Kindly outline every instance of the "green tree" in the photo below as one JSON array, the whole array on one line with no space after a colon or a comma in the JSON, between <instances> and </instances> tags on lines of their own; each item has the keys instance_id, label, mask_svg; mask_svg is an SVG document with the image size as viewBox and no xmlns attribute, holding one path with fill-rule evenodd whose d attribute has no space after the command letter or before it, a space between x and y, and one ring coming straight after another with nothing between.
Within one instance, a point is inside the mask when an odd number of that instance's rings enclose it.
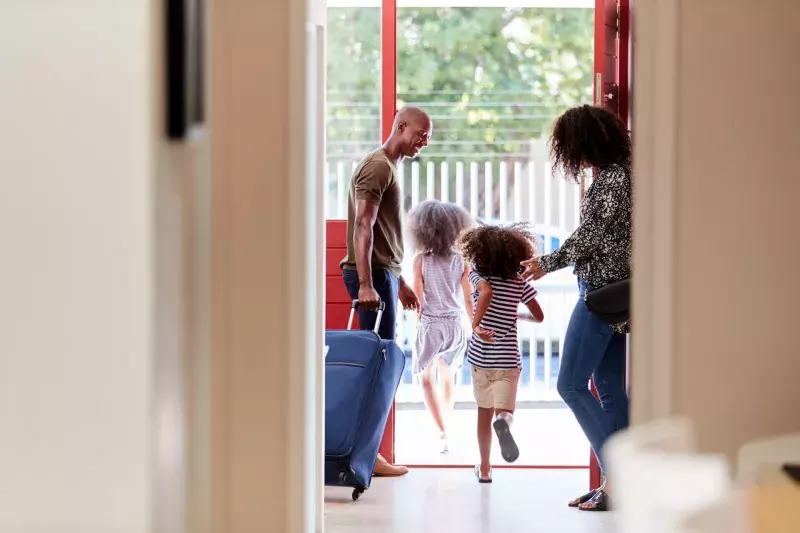
<instances>
[{"instance_id":1,"label":"green tree","mask_svg":"<svg viewBox=\"0 0 800 533\"><path fill-rule=\"evenodd\" d=\"M485 158L502 156L506 161L524 157L527 140L547 134L555 116L568 107L591 101L593 61L593 10L583 9L522 8L485 7L481 8L404 8L398 10L398 99L400 104L413 103L426 109L434 117L434 144L423 153L426 160L438 161L465 155ZM330 157L359 157L377 145L380 139L380 10L376 8L328 8L328 150Z\"/></svg>"}]
</instances>

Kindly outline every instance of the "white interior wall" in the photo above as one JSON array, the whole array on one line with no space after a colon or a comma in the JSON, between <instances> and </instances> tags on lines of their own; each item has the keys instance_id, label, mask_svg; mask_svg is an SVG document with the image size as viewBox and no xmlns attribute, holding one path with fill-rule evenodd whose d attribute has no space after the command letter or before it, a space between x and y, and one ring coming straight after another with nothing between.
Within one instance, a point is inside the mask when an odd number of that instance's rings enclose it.
<instances>
[{"instance_id":1,"label":"white interior wall","mask_svg":"<svg viewBox=\"0 0 800 533\"><path fill-rule=\"evenodd\" d=\"M252 1L234 0L211 4L211 81L212 229L212 517L214 533L239 533L269 531L309 532L321 529L321 441L318 437L320 427L322 352L323 258L321 164L320 111L318 106L325 85L313 83L318 45L315 40L316 3L287 0Z\"/></svg>"},{"instance_id":2,"label":"white interior wall","mask_svg":"<svg viewBox=\"0 0 800 533\"><path fill-rule=\"evenodd\" d=\"M45 4L23 0L4 2L0 26L0 178L3 192L0 196L0 281L0 392L0 531L151 532L151 498L153 347L154 278L153 273L154 153L150 43L150 5L132 0L109 3L86 0Z\"/></svg>"},{"instance_id":3,"label":"white interior wall","mask_svg":"<svg viewBox=\"0 0 800 533\"><path fill-rule=\"evenodd\" d=\"M796 334L798 314L794 303L800 296L800 283L795 268L800 256L794 232L800 223L800 212L794 206L800 187L796 154L800 153L800 108L796 88L800 82L800 37L792 26L800 17L800 4L786 0L764 0L757 5L747 0L729 0L721 10L715 0L636 0L636 11L636 184L634 322L632 357L632 407L635 422L670 415L686 415L695 423L701 449L733 454L747 440L778 433L800 431L796 407L800 400L800 345Z\"/></svg>"},{"instance_id":4,"label":"white interior wall","mask_svg":"<svg viewBox=\"0 0 800 533\"><path fill-rule=\"evenodd\" d=\"M15 0L4 3L0 26L0 176L4 191L0 198L0 295L0 502L0 531L29 531L126 533L208 531L209 505L210 219L209 142L201 135L183 143L167 143L162 134L161 3L125 0L112 3L83 0L44 3Z\"/></svg>"}]
</instances>

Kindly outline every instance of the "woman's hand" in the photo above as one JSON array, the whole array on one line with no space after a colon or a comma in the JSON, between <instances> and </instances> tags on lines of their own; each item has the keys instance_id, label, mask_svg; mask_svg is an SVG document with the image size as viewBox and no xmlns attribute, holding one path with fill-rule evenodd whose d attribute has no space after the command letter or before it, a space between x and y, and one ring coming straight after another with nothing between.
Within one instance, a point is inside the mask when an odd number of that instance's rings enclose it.
<instances>
[{"instance_id":1,"label":"woman's hand","mask_svg":"<svg viewBox=\"0 0 800 533\"><path fill-rule=\"evenodd\" d=\"M525 269L521 276L525 281L533 280L537 280L542 278L546 273L540 266L537 258L533 258L521 262L521 266Z\"/></svg>"}]
</instances>

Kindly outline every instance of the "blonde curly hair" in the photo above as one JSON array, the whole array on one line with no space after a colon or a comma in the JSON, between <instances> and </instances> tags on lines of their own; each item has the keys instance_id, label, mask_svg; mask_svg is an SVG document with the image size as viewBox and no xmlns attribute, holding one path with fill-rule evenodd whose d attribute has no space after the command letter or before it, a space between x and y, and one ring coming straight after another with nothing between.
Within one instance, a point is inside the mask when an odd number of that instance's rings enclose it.
<instances>
[{"instance_id":1,"label":"blonde curly hair","mask_svg":"<svg viewBox=\"0 0 800 533\"><path fill-rule=\"evenodd\" d=\"M421 253L429 253L441 257L447 257L454 253L455 243L461 233L475 225L473 218L467 210L454 204L435 200L428 200L420 203L407 214L407 229L411 246L414 254Z\"/></svg>"}]
</instances>

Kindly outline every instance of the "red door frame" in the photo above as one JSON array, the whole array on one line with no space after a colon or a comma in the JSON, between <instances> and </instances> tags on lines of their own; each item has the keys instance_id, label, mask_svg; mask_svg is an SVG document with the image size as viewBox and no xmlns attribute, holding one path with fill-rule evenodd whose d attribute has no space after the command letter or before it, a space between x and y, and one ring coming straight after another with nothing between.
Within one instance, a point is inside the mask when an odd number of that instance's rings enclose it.
<instances>
[{"instance_id":1,"label":"red door frame","mask_svg":"<svg viewBox=\"0 0 800 533\"><path fill-rule=\"evenodd\" d=\"M629 94L630 0L595 0L595 41L594 60L595 68L594 99L596 104L605 105L609 102L623 121L629 123ZM384 143L390 134L397 106L397 0L381 0L381 135ZM395 406L391 410L380 449L381 454L390 462L395 462ZM591 453L590 466L590 484L593 489L600 485L600 473L595 457ZM337 237L329 233L343 233L344 225L328 223L329 243ZM327 295L328 305L333 304L338 307L347 305L345 301L335 302L342 295ZM338 276L328 276L329 285L342 283ZM610 25L612 6L615 20L618 11L620 22ZM336 249L325 252L331 254L331 259L342 251ZM326 327L343 327L338 324L326 324ZM608 94L613 95L611 103L604 96ZM598 73L601 77L601 84L597 84ZM332 318L344 312L328 315ZM617 36L611 38L611 31ZM344 311L343 307L335 311Z\"/></svg>"},{"instance_id":2,"label":"red door frame","mask_svg":"<svg viewBox=\"0 0 800 533\"><path fill-rule=\"evenodd\" d=\"M345 329L350 311L350 301L340 276L338 262L346 253L346 222L338 220L327 220L326 225L327 242L326 249L326 306L327 312L326 329ZM386 141L391 133L396 109L396 10L396 0L381 0L381 102L380 106L381 136L382 142ZM393 405L389 415L380 448L380 453L391 463L395 463L395 406Z\"/></svg>"},{"instance_id":3,"label":"red door frame","mask_svg":"<svg viewBox=\"0 0 800 533\"><path fill-rule=\"evenodd\" d=\"M593 89L595 105L607 106L616 113L624 123L630 125L630 110L629 92L630 88L631 26L631 0L595 0L595 32L594 63L595 83ZM598 95L597 76L602 76L601 90ZM596 16L601 13L603 17Z\"/></svg>"},{"instance_id":4,"label":"red door frame","mask_svg":"<svg viewBox=\"0 0 800 533\"><path fill-rule=\"evenodd\" d=\"M617 113L621 120L630 127L630 109L629 94L631 33L630 28L630 0L595 0L594 82L593 86L594 104L607 107ZM594 453L590 453L590 488L595 489L602 484L602 476ZM593 382L590 389L596 397L597 395Z\"/></svg>"},{"instance_id":5,"label":"red door frame","mask_svg":"<svg viewBox=\"0 0 800 533\"><path fill-rule=\"evenodd\" d=\"M326 306L327 312L326 329L345 329L350 311L350 300L340 276L338 261L346 255L346 222L339 220L327 220L326 225L327 242L326 249ZM381 0L381 43L380 120L381 139L384 143L391 133L396 109L396 10L396 0ZM395 406L393 405L389 415L380 448L381 455L391 463L395 463Z\"/></svg>"},{"instance_id":6,"label":"red door frame","mask_svg":"<svg viewBox=\"0 0 800 533\"><path fill-rule=\"evenodd\" d=\"M381 7L381 130L382 142L386 142L392 130L392 126L397 109L397 67L397 7L396 0L382 0ZM381 455L391 463L395 463L395 406L393 402L380 448Z\"/></svg>"}]
</instances>

